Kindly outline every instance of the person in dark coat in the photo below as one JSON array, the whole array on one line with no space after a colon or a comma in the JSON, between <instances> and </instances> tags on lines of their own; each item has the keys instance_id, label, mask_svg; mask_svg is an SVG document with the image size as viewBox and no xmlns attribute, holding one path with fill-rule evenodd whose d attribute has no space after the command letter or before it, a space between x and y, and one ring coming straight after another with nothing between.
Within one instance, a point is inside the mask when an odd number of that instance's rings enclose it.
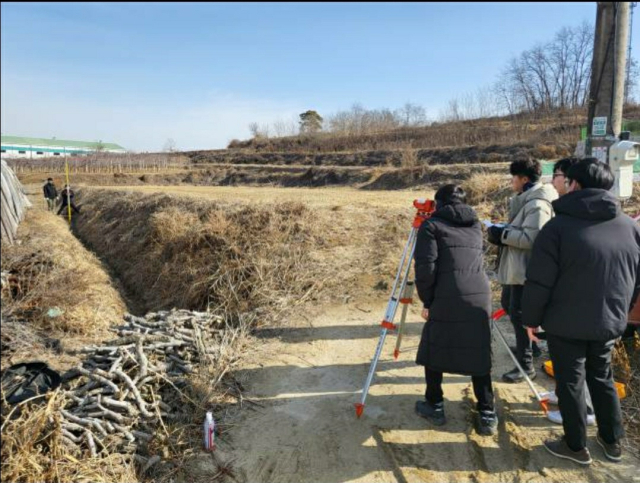
<instances>
[{"instance_id":1,"label":"person in dark coat","mask_svg":"<svg viewBox=\"0 0 640 483\"><path fill-rule=\"evenodd\" d=\"M471 376L478 409L478 432L482 434L495 434L498 422L494 407L494 399L491 378L491 328L490 324L491 298L490 284L484 269L483 256L483 237L481 225L474 210L466 204L466 196L461 187L451 184L439 189L435 195L436 211L419 228L414 255L415 263L415 283L420 299L424 305L423 316L427 321L424 326L416 360L417 364L425 366L426 389L425 400L416 402L416 412L437 425L446 424L442 388L443 372Z\"/></svg>"},{"instance_id":2,"label":"person in dark coat","mask_svg":"<svg viewBox=\"0 0 640 483\"><path fill-rule=\"evenodd\" d=\"M587 407L585 399L585 379L590 392L595 412L598 431L596 439L608 460L620 461L622 455L620 441L624 437L619 399L614 384L611 367L612 353L616 339L622 335L627 325L628 312L640 289L640 228L631 218L621 212L619 202L610 191L615 178L608 166L594 158L586 158L572 166L567 173L569 192L553 203L556 217L543 228L536 239L527 273L523 299L523 321L532 336L539 325L545 330L557 384L557 394L564 430L564 439L544 442L546 449L556 456L586 465L592 462L587 445Z\"/></svg>"},{"instance_id":3,"label":"person in dark coat","mask_svg":"<svg viewBox=\"0 0 640 483\"><path fill-rule=\"evenodd\" d=\"M52 178L48 178L46 183L44 184L43 189L44 197L47 203L48 211L54 211L55 207L55 202L58 195L57 190L54 183Z\"/></svg>"},{"instance_id":4,"label":"person in dark coat","mask_svg":"<svg viewBox=\"0 0 640 483\"><path fill-rule=\"evenodd\" d=\"M561 159L556 162L553 169L552 184L560 197L567 194L569 188L566 182L569 169L575 164L579 162L579 159L574 157ZM587 404L587 424L594 427L596 424L595 414L593 408L590 395L588 391L588 387L585 387L585 393ZM559 410L549 410L546 414L548 419L557 424L562 424L562 417ZM557 398L556 391L552 391L541 396L553 401L557 404ZM542 337L546 338L546 334L539 331L533 339L534 340L538 337Z\"/></svg>"},{"instance_id":5,"label":"person in dark coat","mask_svg":"<svg viewBox=\"0 0 640 483\"><path fill-rule=\"evenodd\" d=\"M69 204L72 210L76 213L80 213L80 211L74 203L74 198L75 194L67 184L63 189L60 194L61 204L57 214L60 215L63 211Z\"/></svg>"}]
</instances>

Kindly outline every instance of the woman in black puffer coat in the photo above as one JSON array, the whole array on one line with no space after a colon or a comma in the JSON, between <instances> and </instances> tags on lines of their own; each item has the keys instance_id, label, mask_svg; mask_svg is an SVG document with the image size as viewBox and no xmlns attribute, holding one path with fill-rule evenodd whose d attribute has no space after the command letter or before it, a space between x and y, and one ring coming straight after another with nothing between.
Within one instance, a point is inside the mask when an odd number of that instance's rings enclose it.
<instances>
[{"instance_id":1,"label":"woman in black puffer coat","mask_svg":"<svg viewBox=\"0 0 640 483\"><path fill-rule=\"evenodd\" d=\"M493 434L497 427L491 378L491 328L490 324L491 296L489 280L484 270L483 255L483 235L481 225L474 210L466 204L466 196L461 187L454 185L446 185L439 189L435 197L437 210L419 228L415 250L415 283L420 298L424 305L423 316L426 320L415 363L424 366L427 386L425 401L418 401L415 408L418 413L439 426L445 423L442 385L443 373L452 373L471 376L479 412L478 431L482 434Z\"/></svg>"}]
</instances>

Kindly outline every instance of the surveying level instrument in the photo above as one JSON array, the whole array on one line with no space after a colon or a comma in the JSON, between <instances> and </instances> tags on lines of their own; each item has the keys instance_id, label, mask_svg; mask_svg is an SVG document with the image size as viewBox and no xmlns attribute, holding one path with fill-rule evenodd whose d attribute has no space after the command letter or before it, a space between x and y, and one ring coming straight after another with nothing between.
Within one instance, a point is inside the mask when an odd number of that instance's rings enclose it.
<instances>
[{"instance_id":1,"label":"surveying level instrument","mask_svg":"<svg viewBox=\"0 0 640 483\"><path fill-rule=\"evenodd\" d=\"M416 199L413 204L417 211L413 221L410 233L402 254L385 314L381 324L381 331L380 336L363 389L360 403L355 403L356 415L359 419L363 413L366 399L384 344L388 331L397 332L397 339L394 354L396 360L400 352L400 348L408 307L412 302L412 296L414 288L414 283L408 280L414 253L418 230L424 221L429 218L435 210L435 204L434 200ZM394 323L396 312L399 304L403 304L400 325Z\"/></svg>"}]
</instances>

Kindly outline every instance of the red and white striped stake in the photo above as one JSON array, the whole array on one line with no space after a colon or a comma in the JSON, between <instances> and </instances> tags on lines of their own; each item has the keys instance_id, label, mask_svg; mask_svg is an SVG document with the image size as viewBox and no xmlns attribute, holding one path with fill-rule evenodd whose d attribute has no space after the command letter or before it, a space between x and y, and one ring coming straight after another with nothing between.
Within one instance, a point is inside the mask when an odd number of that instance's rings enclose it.
<instances>
[{"instance_id":1,"label":"red and white striped stake","mask_svg":"<svg viewBox=\"0 0 640 483\"><path fill-rule=\"evenodd\" d=\"M548 412L548 405L549 401L548 398L542 398L530 379L513 353L510 348L505 338L497 324L495 322L506 315L506 311L504 309L500 309L492 314L493 324L495 331L499 336L511 358L529 386L545 414Z\"/></svg>"}]
</instances>

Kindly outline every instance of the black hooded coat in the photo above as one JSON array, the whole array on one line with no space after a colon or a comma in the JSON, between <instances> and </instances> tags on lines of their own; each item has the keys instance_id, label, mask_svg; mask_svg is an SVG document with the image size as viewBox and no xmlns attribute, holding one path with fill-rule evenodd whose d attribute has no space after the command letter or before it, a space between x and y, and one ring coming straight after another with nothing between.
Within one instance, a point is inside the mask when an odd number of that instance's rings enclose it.
<instances>
[{"instance_id":1,"label":"black hooded coat","mask_svg":"<svg viewBox=\"0 0 640 483\"><path fill-rule=\"evenodd\" d=\"M415 283L419 296L425 307L429 309L429 317L424 326L416 359L416 363L440 372L482 376L491 372L491 292L483 261L483 235L481 225L474 210L470 206L460 203L446 205L435 211L430 219L426 220L419 229L414 257L415 261Z\"/></svg>"},{"instance_id":2,"label":"black hooded coat","mask_svg":"<svg viewBox=\"0 0 640 483\"><path fill-rule=\"evenodd\" d=\"M640 289L640 229L637 223L621 211L619 203L614 195L602 189L583 189L565 195L552 203L556 217L544 226L534 244L525 285L522 305L523 323L531 327L541 326L550 334L565 338L592 341L609 341L623 334L627 325L628 313Z\"/></svg>"}]
</instances>

